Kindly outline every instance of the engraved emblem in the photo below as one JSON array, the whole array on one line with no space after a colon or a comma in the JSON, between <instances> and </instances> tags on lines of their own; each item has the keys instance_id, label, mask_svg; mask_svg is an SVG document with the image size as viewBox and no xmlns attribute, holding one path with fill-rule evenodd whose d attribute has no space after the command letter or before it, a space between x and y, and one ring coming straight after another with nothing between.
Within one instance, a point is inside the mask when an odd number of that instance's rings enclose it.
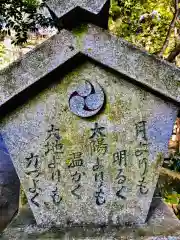
<instances>
[{"instance_id":1,"label":"engraved emblem","mask_svg":"<svg viewBox=\"0 0 180 240\"><path fill-rule=\"evenodd\" d=\"M103 106L105 99L104 93L101 87L98 83L95 83L93 84L88 81L84 81L84 83L79 86L70 96L69 101L69 106L71 111L76 115L82 117L90 117L95 115L100 111Z\"/></svg>"}]
</instances>

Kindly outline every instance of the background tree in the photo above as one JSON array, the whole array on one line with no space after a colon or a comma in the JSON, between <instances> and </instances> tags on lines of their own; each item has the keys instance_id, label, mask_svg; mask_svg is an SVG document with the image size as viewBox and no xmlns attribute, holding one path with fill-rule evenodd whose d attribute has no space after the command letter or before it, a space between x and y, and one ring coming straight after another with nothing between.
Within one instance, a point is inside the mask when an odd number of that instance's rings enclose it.
<instances>
[{"instance_id":1,"label":"background tree","mask_svg":"<svg viewBox=\"0 0 180 240\"><path fill-rule=\"evenodd\" d=\"M29 31L35 32L38 28L39 26L44 27L52 26L55 24L54 23L51 17L47 17L43 14L41 13L41 9L46 6L44 1L40 2L39 0L1 0L0 13L0 23L1 37L8 33L10 35L11 35L13 30L15 32L14 43L17 44L22 44L27 41Z\"/></svg>"},{"instance_id":2,"label":"background tree","mask_svg":"<svg viewBox=\"0 0 180 240\"><path fill-rule=\"evenodd\" d=\"M111 31L127 40L140 48L148 51L149 53L156 54L160 57L166 57L169 61L173 62L175 58L178 54L176 48L180 53L179 34L180 25L179 16L179 5L178 0L158 0L160 1L152 0L112 0L109 25Z\"/></svg>"},{"instance_id":3,"label":"background tree","mask_svg":"<svg viewBox=\"0 0 180 240\"><path fill-rule=\"evenodd\" d=\"M180 34L179 4L178 0L111 0L111 6L109 22L109 29L115 34L124 38L138 47L147 50L149 53L156 54L160 57L165 57L169 61L173 62L180 52ZM47 9L46 0L1 0L0 17L0 24L1 38L6 34L12 34L12 31L15 31L14 44L22 44L27 41L29 31L34 32L40 27L57 26L57 22L55 16L52 11L49 10L50 15L47 16L42 13L42 9ZM179 61L175 62L179 65Z\"/></svg>"}]
</instances>

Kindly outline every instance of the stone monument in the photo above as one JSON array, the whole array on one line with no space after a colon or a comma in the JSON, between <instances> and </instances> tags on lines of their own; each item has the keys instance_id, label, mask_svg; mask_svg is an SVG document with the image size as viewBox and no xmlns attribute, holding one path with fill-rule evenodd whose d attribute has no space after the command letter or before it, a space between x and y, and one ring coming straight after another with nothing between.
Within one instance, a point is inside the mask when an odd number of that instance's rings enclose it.
<instances>
[{"instance_id":1,"label":"stone monument","mask_svg":"<svg viewBox=\"0 0 180 240\"><path fill-rule=\"evenodd\" d=\"M19 180L6 147L3 140L1 134L0 137L0 231L2 231L8 224L11 220L13 216L17 213L18 209L19 197Z\"/></svg>"},{"instance_id":2,"label":"stone monument","mask_svg":"<svg viewBox=\"0 0 180 240\"><path fill-rule=\"evenodd\" d=\"M63 229L73 226L137 226L145 224L158 178L158 172L168 149L168 144L180 104L180 70L167 63L139 50L124 40L111 35L108 31L99 27L107 27L109 1L102 0L90 1L52 1L47 1L48 6L60 20L64 29L16 62L1 72L0 83L0 105L1 119L0 130L8 148L16 170L26 194L37 225L44 228L55 227ZM101 15L101 23L91 22L98 20Z\"/></svg>"}]
</instances>

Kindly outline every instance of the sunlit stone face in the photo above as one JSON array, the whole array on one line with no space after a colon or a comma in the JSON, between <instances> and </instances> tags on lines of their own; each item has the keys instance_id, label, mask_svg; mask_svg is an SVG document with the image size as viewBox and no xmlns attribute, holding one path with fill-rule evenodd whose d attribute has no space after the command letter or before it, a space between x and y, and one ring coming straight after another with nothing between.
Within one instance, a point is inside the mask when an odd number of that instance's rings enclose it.
<instances>
[{"instance_id":1,"label":"sunlit stone face","mask_svg":"<svg viewBox=\"0 0 180 240\"><path fill-rule=\"evenodd\" d=\"M110 222L114 224L135 224L144 223L147 216L158 177L158 167L163 158L161 154L166 152L174 121L176 117L176 107L172 104L165 102L151 93L144 90L119 76L113 74L106 69L87 61L64 77L58 79L50 86L21 106L14 112L2 120L1 127L2 136L5 141L35 217L38 224L67 226L69 224L106 224ZM97 114L92 118L86 118L90 113ZM99 111L104 103L105 95L106 101L103 110Z\"/></svg>"}]
</instances>

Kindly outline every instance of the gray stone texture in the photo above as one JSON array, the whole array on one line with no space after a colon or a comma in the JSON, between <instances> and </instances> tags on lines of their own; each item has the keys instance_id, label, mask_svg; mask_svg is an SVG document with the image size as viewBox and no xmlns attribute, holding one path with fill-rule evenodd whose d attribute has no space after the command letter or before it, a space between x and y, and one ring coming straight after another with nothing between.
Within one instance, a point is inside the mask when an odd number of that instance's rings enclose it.
<instances>
[{"instance_id":1,"label":"gray stone texture","mask_svg":"<svg viewBox=\"0 0 180 240\"><path fill-rule=\"evenodd\" d=\"M78 53L78 49L71 51L70 46L74 45L73 43L74 39L72 34L66 30L62 30L62 34L59 34L54 36L45 42L40 45L34 50L29 52L23 56L21 60L17 61L10 65L5 69L0 72L0 106L19 93L46 75L71 58Z\"/></svg>"},{"instance_id":2,"label":"gray stone texture","mask_svg":"<svg viewBox=\"0 0 180 240\"><path fill-rule=\"evenodd\" d=\"M0 133L0 185L10 185L14 183L17 183L17 185L19 184L19 180L17 176L16 172L9 154L1 135Z\"/></svg>"},{"instance_id":3,"label":"gray stone texture","mask_svg":"<svg viewBox=\"0 0 180 240\"><path fill-rule=\"evenodd\" d=\"M100 12L107 1L108 0L50 0L46 1L46 3L49 7L56 15L59 19L60 18L65 15L73 9L77 7L80 7L92 13L97 14Z\"/></svg>"},{"instance_id":4,"label":"gray stone texture","mask_svg":"<svg viewBox=\"0 0 180 240\"><path fill-rule=\"evenodd\" d=\"M83 53L89 57L107 66L132 79L145 86L161 94L171 98L180 103L180 70L176 67L172 67L172 65L158 59L153 56L148 55L146 52L141 51L133 46L122 39L111 35L107 31L103 31L99 28L91 26L87 30L86 35L82 38L77 36L77 38L82 40L80 45Z\"/></svg>"},{"instance_id":5,"label":"gray stone texture","mask_svg":"<svg viewBox=\"0 0 180 240\"><path fill-rule=\"evenodd\" d=\"M35 50L28 53L19 61L12 64L7 68L0 72L0 106L2 105L34 83L79 53L81 53L130 78L129 80L147 87L152 91L156 92L173 100L178 104L180 103L180 70L168 63L160 60L141 51L125 41L125 40L113 36L106 31L92 25L85 26L74 30L71 32L63 30L58 34L54 36L36 48Z\"/></svg>"},{"instance_id":6,"label":"gray stone texture","mask_svg":"<svg viewBox=\"0 0 180 240\"><path fill-rule=\"evenodd\" d=\"M178 109L175 105L158 97L127 80L123 76L115 74L101 66L91 63L88 60L61 79L61 72L56 75L60 77L46 89L3 119L0 128L11 155L19 177L26 193L36 220L39 225L59 225L68 226L69 222L76 225L91 224L106 224L110 223L117 224L141 224L145 222L158 178L158 169L168 148L168 142L177 113ZM106 97L105 109L94 119L82 119L71 113L68 107L69 96L84 79L93 83L98 82L104 90ZM48 167L53 161L53 155L47 151L47 141L52 123L58 130L61 137L59 142L63 144L63 150L56 160L56 169L60 170L60 179L57 183L58 172L52 181L52 172ZM104 127L103 134L105 134L104 143L108 145L108 151L105 155L94 153L91 157L90 152L92 130L97 122L99 127ZM106 202L98 207L96 203L95 193L98 188L95 182L93 168L97 161L98 156L104 173L103 189ZM68 168L72 161L71 154L77 152L82 152L83 167ZM145 143L141 136L136 136L136 123L146 120L146 128L147 140ZM36 169L34 161L27 168L27 159L32 153L39 156L38 170L41 174L37 176L37 171L31 174L27 173ZM123 150L127 150L127 167L123 159L120 167L118 161L114 162L113 154ZM139 183L142 179L141 174L145 176L145 192L148 188L147 194L140 193ZM146 158L146 163L142 162L135 156L135 152L143 149L145 152L141 161ZM121 167L124 172L120 174L126 177L126 181L120 180L122 184L118 185L118 171ZM52 193L57 193L56 198L62 197L62 201L58 204L53 203ZM73 180L72 174L81 172L81 181ZM76 193L80 196L73 195L71 191L76 187L77 182L82 185ZM33 179L37 180L36 191L39 195L34 198L36 193L29 189L35 188ZM115 194L124 186L121 197ZM148 146L140 146L140 141Z\"/></svg>"},{"instance_id":7,"label":"gray stone texture","mask_svg":"<svg viewBox=\"0 0 180 240\"><path fill-rule=\"evenodd\" d=\"M17 96L25 90L30 93L34 84L41 80L43 88L43 78L56 69L56 74L53 79L49 77L50 86L20 105L16 110L1 118L0 130L6 143L19 177L26 192L30 206L39 225L58 225L62 226L92 224L101 225L110 223L115 225L128 224L143 224L146 220L157 181L159 168L167 151L172 128L179 108L180 98L180 70L137 49L123 40L111 35L106 31L92 25L84 25L69 32L65 30L54 36L0 73L0 110L9 103L13 103ZM79 84L84 80L100 85L105 93L106 99L104 109L94 118L82 119L72 114L69 108L69 97ZM69 73L62 77L62 72L57 69L75 56L86 56L86 61L72 70L69 66ZM101 144L101 150L108 148L103 154L98 152L95 145L91 154L94 137L92 130L95 126L103 130L102 136L96 131L103 140ZM81 5L90 3L91 8L101 8L106 1L101 1L100 6L98 1L84 1ZM72 161L72 154L82 152L78 157L81 167ZM127 154L121 161L117 159L124 149ZM142 125L137 135L137 123L145 124L143 134ZM97 173L97 156L102 169ZM52 136L56 138L54 143L48 141ZM99 176L103 184L97 185ZM55 148L58 153L52 154ZM146 136L142 136L146 131ZM140 160L139 156L144 156Z\"/></svg>"},{"instance_id":8,"label":"gray stone texture","mask_svg":"<svg viewBox=\"0 0 180 240\"><path fill-rule=\"evenodd\" d=\"M2 139L2 136L0 134L0 231L2 231L8 224L17 212L18 211L19 195L19 186L20 188L19 180L17 176L17 174L11 160L10 156L4 143Z\"/></svg>"},{"instance_id":9,"label":"gray stone texture","mask_svg":"<svg viewBox=\"0 0 180 240\"><path fill-rule=\"evenodd\" d=\"M180 224L178 219L174 215L171 209L166 205L159 199L154 199L150 210L149 217L147 223L143 226L136 228L128 228L130 227L120 228L122 227L115 228L112 226L102 226L97 228L93 226L81 227L70 227L65 229L61 229L55 228L49 229L41 228L36 225L35 220L29 207L27 206L21 209L19 215L4 232L1 237L2 240L34 239L41 240L47 239L78 240L91 240L89 239L98 240L162 240L180 240Z\"/></svg>"}]
</instances>

